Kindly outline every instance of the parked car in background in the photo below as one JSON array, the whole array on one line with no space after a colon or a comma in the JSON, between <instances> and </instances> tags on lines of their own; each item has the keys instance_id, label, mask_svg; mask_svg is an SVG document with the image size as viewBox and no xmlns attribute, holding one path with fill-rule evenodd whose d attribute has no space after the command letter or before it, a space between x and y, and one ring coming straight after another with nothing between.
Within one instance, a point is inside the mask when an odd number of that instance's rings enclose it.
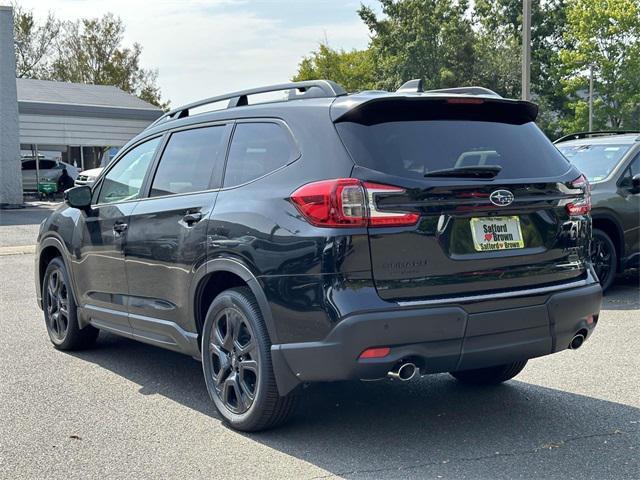
<instances>
[{"instance_id":1,"label":"parked car in background","mask_svg":"<svg viewBox=\"0 0 640 480\"><path fill-rule=\"evenodd\" d=\"M588 183L579 170L565 159L535 124L538 106L526 101L506 99L489 90L475 87L423 92L421 81L410 81L397 92L364 92L350 95L334 82L319 80L254 89L211 98L169 111L123 147L92 187L78 185L65 193L66 203L41 224L36 253L36 290L50 340L58 350L89 348L102 330L201 358L207 391L224 421L235 428L249 432L279 425L291 415L303 385L313 382L389 378L408 381L423 374L449 372L458 381L471 385L496 385L520 374L529 359L581 347L597 326L602 294L588 257L591 225ZM255 95L287 91L287 100L254 104ZM199 108L218 102L226 108L197 114Z\"/></svg>"},{"instance_id":2,"label":"parked car in background","mask_svg":"<svg viewBox=\"0 0 640 480\"><path fill-rule=\"evenodd\" d=\"M57 184L59 178L62 174L63 169L67 169L67 173L74 179L78 176L78 168L72 165L59 160L49 159L39 156L39 179L41 184ZM37 178L36 161L33 156L22 156L22 177L23 191L28 192L35 192L38 190L37 185Z\"/></svg>"},{"instance_id":3,"label":"parked car in background","mask_svg":"<svg viewBox=\"0 0 640 480\"><path fill-rule=\"evenodd\" d=\"M104 169L104 167L99 167L97 168L91 169L80 172L75 180L75 186L86 185L90 186L94 184L97 178Z\"/></svg>"},{"instance_id":4,"label":"parked car in background","mask_svg":"<svg viewBox=\"0 0 640 480\"><path fill-rule=\"evenodd\" d=\"M591 192L593 228L593 239L591 249L591 256L594 267L604 291L610 287L617 274L628 268L636 268L640 266L640 132L608 132L584 132L568 135L557 140L555 144L568 160L576 166L588 179L591 185Z\"/></svg>"}]
</instances>

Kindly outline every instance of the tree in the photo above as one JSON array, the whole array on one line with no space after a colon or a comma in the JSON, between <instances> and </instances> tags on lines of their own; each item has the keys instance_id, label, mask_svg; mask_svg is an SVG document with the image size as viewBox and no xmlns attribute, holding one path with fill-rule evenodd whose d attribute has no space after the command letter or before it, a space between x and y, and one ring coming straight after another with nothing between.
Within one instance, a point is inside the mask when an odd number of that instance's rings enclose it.
<instances>
[{"instance_id":1,"label":"tree","mask_svg":"<svg viewBox=\"0 0 640 480\"><path fill-rule=\"evenodd\" d=\"M14 5L14 34L16 49L17 76L30 78L116 86L146 101L166 110L170 102L162 100L160 89L157 84L157 70L143 69L140 65L141 46L135 42L131 48L122 46L125 27L121 20L111 14L106 14L102 18L84 19L73 22L60 22L50 13L44 21L39 23L35 20L33 12L22 9L19 5Z\"/></svg>"},{"instance_id":2,"label":"tree","mask_svg":"<svg viewBox=\"0 0 640 480\"><path fill-rule=\"evenodd\" d=\"M303 58L299 65L298 72L292 80L299 81L318 79L330 79L336 81L349 91L367 90L375 88L376 80L371 50L356 50L346 51L333 49L324 43L319 45L318 49L308 56Z\"/></svg>"},{"instance_id":3,"label":"tree","mask_svg":"<svg viewBox=\"0 0 640 480\"><path fill-rule=\"evenodd\" d=\"M35 20L32 11L24 10L21 6L13 4L14 37L16 57L16 77L37 78L46 78L50 72L50 59L61 31L60 23L50 12L44 22L38 24Z\"/></svg>"},{"instance_id":4,"label":"tree","mask_svg":"<svg viewBox=\"0 0 640 480\"><path fill-rule=\"evenodd\" d=\"M66 22L63 27L63 33L52 68L51 78L58 80L73 82L116 86L164 109L168 108L168 102L162 102L159 88L156 84L157 71L144 69L140 65L141 46L136 42L131 49L122 46L125 28L120 18L109 13L100 18L84 19L74 22Z\"/></svg>"},{"instance_id":5,"label":"tree","mask_svg":"<svg viewBox=\"0 0 640 480\"><path fill-rule=\"evenodd\" d=\"M469 84L473 77L474 53L474 34L468 14L468 0L406 0L402 1L388 0L380 0L384 17L379 19L372 9L363 5L358 12L360 16L371 32L372 36L370 45L378 78L378 88L395 89L409 79L422 78L426 88L440 88Z\"/></svg>"},{"instance_id":6,"label":"tree","mask_svg":"<svg viewBox=\"0 0 640 480\"><path fill-rule=\"evenodd\" d=\"M640 7L638 0L618 0L614 1L594 0L569 0L567 7L567 28L565 37L572 47L563 49L560 53L565 75L563 79L564 91L569 97L574 116L564 120L563 125L570 130L586 130L588 123L587 89L589 67L593 66L595 74L594 128L638 128L640 121Z\"/></svg>"}]
</instances>

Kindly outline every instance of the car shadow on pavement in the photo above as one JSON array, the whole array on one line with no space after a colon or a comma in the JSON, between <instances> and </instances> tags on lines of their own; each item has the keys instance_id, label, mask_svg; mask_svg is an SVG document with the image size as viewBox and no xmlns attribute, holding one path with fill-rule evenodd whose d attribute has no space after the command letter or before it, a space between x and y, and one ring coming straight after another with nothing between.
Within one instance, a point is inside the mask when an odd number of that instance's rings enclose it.
<instances>
[{"instance_id":1,"label":"car shadow on pavement","mask_svg":"<svg viewBox=\"0 0 640 480\"><path fill-rule=\"evenodd\" d=\"M546 478L637 478L640 413L638 408L518 381L512 381L496 387L472 388L461 385L446 374L428 376L413 382L342 382L312 385L301 392L301 403L290 423L276 430L246 435L250 439L321 468L337 476L347 478ZM185 356L107 334L101 334L98 349L72 354L77 357L99 365L138 384L142 395L159 394L204 414L203 421L220 422L206 391L199 362Z\"/></svg>"},{"instance_id":2,"label":"car shadow on pavement","mask_svg":"<svg viewBox=\"0 0 640 480\"><path fill-rule=\"evenodd\" d=\"M607 291L603 298L603 309L608 310L636 310L640 309L640 271L636 269L628 271L617 277L614 283Z\"/></svg>"}]
</instances>

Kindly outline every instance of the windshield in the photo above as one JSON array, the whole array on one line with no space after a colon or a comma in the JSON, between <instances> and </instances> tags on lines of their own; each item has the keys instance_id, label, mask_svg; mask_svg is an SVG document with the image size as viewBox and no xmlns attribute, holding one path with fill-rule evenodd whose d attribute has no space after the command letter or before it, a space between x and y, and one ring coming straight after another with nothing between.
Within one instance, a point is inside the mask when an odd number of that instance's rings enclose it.
<instances>
[{"instance_id":1,"label":"windshield","mask_svg":"<svg viewBox=\"0 0 640 480\"><path fill-rule=\"evenodd\" d=\"M388 122L370 125L348 122L337 123L336 127L344 143L357 164L382 172L398 176L418 178L436 170L496 166L501 167L496 177L500 179L514 179L552 177L564 174L569 168L569 164L538 128L531 122L519 125L499 122L467 120L428 120Z\"/></svg>"},{"instance_id":2,"label":"windshield","mask_svg":"<svg viewBox=\"0 0 640 480\"><path fill-rule=\"evenodd\" d=\"M630 148L632 144L605 144L583 145L561 145L557 147L563 155L573 164L592 182L596 182L605 179L612 171L623 156Z\"/></svg>"}]
</instances>

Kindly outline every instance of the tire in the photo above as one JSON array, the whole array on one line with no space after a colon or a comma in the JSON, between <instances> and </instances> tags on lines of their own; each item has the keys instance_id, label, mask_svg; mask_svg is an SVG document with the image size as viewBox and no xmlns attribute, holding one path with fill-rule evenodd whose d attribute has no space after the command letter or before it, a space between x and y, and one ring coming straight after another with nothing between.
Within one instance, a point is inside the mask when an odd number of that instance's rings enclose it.
<instances>
[{"instance_id":1,"label":"tire","mask_svg":"<svg viewBox=\"0 0 640 480\"><path fill-rule=\"evenodd\" d=\"M55 257L48 265L44 275L42 290L44 317L47 330L50 340L55 348L61 350L77 350L89 348L94 345L99 333L98 329L90 325L80 329L77 319L77 307L68 274L64 263L60 257Z\"/></svg>"},{"instance_id":2,"label":"tire","mask_svg":"<svg viewBox=\"0 0 640 480\"><path fill-rule=\"evenodd\" d=\"M201 347L203 371L208 392L224 422L235 429L247 432L253 432L275 427L284 423L294 411L298 398L293 392L283 397L278 394L270 353L271 342L258 305L250 289L245 286L224 291L214 299L207 313L203 330Z\"/></svg>"},{"instance_id":3,"label":"tire","mask_svg":"<svg viewBox=\"0 0 640 480\"><path fill-rule=\"evenodd\" d=\"M450 374L460 382L471 385L496 385L512 379L522 371L528 362L526 360L497 366L479 369L450 372Z\"/></svg>"},{"instance_id":4,"label":"tire","mask_svg":"<svg viewBox=\"0 0 640 480\"><path fill-rule=\"evenodd\" d=\"M615 279L617 268L617 253L613 242L610 237L605 231L598 229L593 229L591 247L591 261L595 270L601 285L603 292L607 290L613 283Z\"/></svg>"}]
</instances>

